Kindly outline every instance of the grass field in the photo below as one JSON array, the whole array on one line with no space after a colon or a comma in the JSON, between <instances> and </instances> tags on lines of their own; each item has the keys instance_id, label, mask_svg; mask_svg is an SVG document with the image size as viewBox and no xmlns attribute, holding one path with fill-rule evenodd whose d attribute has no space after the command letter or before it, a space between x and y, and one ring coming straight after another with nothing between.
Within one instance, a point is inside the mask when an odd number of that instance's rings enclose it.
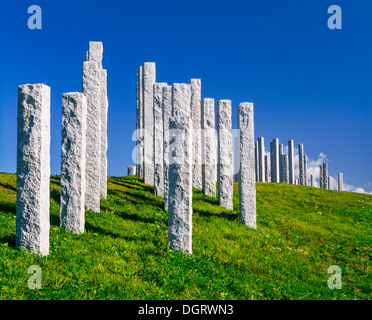
<instances>
[{"instance_id":1,"label":"grass field","mask_svg":"<svg viewBox=\"0 0 372 320\"><path fill-rule=\"evenodd\" d=\"M75 235L59 228L59 176L51 176L50 237L50 255L46 257L32 255L15 249L16 178L14 174L0 173L0 299L372 299L372 195L322 190L305 186L257 183L257 230L241 225L238 216L238 187L234 184L234 211L228 211L218 206L217 199L206 196L194 189L193 208L193 255L188 255L170 250L167 243L167 214L163 209L163 199L153 194L152 187L144 184L136 177L108 177L108 200L101 200L101 214L86 211L85 234ZM30 290L27 285L30 275L26 272L31 265L39 265L42 271L42 290ZM342 289L328 289L327 282L331 275L327 272L330 265L339 265L342 271Z\"/></svg>"}]
</instances>

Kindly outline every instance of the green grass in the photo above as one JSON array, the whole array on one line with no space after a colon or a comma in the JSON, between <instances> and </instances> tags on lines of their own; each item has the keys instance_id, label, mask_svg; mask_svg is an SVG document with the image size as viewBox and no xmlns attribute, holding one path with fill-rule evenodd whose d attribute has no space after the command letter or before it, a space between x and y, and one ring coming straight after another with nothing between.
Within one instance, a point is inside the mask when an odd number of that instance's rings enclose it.
<instances>
[{"instance_id":1,"label":"green grass","mask_svg":"<svg viewBox=\"0 0 372 320\"><path fill-rule=\"evenodd\" d=\"M371 273L372 239L372 197L368 195L317 189L311 187L280 184L257 183L257 230L241 225L238 216L238 200L237 185L234 186L234 211L229 211L219 207L216 199L205 196L199 190L194 190L193 209L193 255L188 255L170 250L168 246L167 214L163 209L163 198L153 195L152 188L134 177L108 178L108 200L101 200L101 214L86 211L85 234L75 235L59 228L59 176L51 176L50 256L45 257L33 255L15 249L16 175L3 173L0 176L0 299L372 299L372 277ZM30 290L26 284L30 276L27 272L30 265L39 265L42 271L42 290ZM328 289L327 282L330 275L327 271L330 265L340 265L342 272L342 289Z\"/></svg>"}]
</instances>

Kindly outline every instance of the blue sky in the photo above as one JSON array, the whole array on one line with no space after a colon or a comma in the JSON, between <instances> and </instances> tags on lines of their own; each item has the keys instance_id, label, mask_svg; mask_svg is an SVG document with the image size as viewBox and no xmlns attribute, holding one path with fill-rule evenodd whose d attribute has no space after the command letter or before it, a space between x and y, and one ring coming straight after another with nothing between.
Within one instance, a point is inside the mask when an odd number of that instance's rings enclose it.
<instances>
[{"instance_id":1,"label":"blue sky","mask_svg":"<svg viewBox=\"0 0 372 320\"><path fill-rule=\"evenodd\" d=\"M372 148L372 26L370 20L372 12L372 0L332 1L323 0L219 1L204 0L112 1L42 1L0 0L0 31L2 46L0 52L0 171L16 172L16 138L17 86L26 83L46 83L52 90L51 105L51 167L53 173L60 173L60 161L62 97L63 92L81 91L81 69L89 41L102 41L104 46L103 66L108 70L109 121L108 126L109 141L108 158L110 175L125 175L127 166L132 164L131 154L135 143L130 140L135 129L136 85L136 71L146 61L156 61L158 82L188 82L190 78L202 78L202 97L233 100L233 127L236 128L236 107L239 102L253 102L255 107L255 137L265 137L266 150L274 137L284 144L290 139L303 144L310 161L316 166L317 160L327 158L331 175L336 176L338 172L344 172L344 182L353 190L372 191L372 172L371 168ZM28 6L37 4L42 8L42 30L31 30L27 28ZM342 8L342 30L331 30L327 27L328 7L335 4Z\"/></svg>"}]
</instances>

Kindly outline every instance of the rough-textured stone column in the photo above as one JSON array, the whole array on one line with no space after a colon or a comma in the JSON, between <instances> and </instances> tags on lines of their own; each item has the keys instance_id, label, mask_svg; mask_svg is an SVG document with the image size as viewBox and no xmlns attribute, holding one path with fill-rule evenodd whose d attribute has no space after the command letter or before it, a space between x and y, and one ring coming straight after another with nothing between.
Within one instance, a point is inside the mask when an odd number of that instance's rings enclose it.
<instances>
[{"instance_id":1,"label":"rough-textured stone column","mask_svg":"<svg viewBox=\"0 0 372 320\"><path fill-rule=\"evenodd\" d=\"M50 227L49 216L49 209L50 193L49 189L50 175L50 88L43 84L26 84L18 87L17 150L17 193L16 216L16 246L23 250L28 250L32 253L47 255L49 254L49 231Z\"/></svg>"},{"instance_id":2,"label":"rough-textured stone column","mask_svg":"<svg viewBox=\"0 0 372 320\"><path fill-rule=\"evenodd\" d=\"M284 152L283 151L283 144L279 144L279 180L281 183L284 182L284 178L283 165L283 156Z\"/></svg>"},{"instance_id":3,"label":"rough-textured stone column","mask_svg":"<svg viewBox=\"0 0 372 320\"><path fill-rule=\"evenodd\" d=\"M155 167L154 162L154 129L153 96L153 88L156 81L156 76L155 63L151 62L146 62L143 66L142 72L143 80L143 118L144 140L144 166L143 171L144 177L144 181L146 184L153 185L154 183L154 171Z\"/></svg>"},{"instance_id":4,"label":"rough-textured stone column","mask_svg":"<svg viewBox=\"0 0 372 320\"><path fill-rule=\"evenodd\" d=\"M269 175L269 166L270 168L269 162L269 158L266 154L264 157L265 161L265 182L270 182Z\"/></svg>"},{"instance_id":5,"label":"rough-textured stone column","mask_svg":"<svg viewBox=\"0 0 372 320\"><path fill-rule=\"evenodd\" d=\"M133 176L137 175L137 166L131 165L129 167L128 165L128 170L127 175L129 176Z\"/></svg>"},{"instance_id":6,"label":"rough-textured stone column","mask_svg":"<svg viewBox=\"0 0 372 320\"><path fill-rule=\"evenodd\" d=\"M173 116L170 120L169 129L169 139L171 142L170 148L169 169L169 193L168 214L169 242L172 249L179 250L186 253L192 253L192 166L193 162L192 151L192 123L190 115L191 92L190 85L186 84L173 84L173 107L172 112Z\"/></svg>"},{"instance_id":7,"label":"rough-textured stone column","mask_svg":"<svg viewBox=\"0 0 372 320\"><path fill-rule=\"evenodd\" d=\"M100 174L101 162L101 109L101 90L102 70L99 62L84 61L83 66L83 70L82 91L85 95L87 100L87 125L86 148L86 193L85 200L87 209L90 209L96 212L100 212L100 196L101 192L100 185L101 178ZM89 60L93 56L89 50Z\"/></svg>"},{"instance_id":8,"label":"rough-textured stone column","mask_svg":"<svg viewBox=\"0 0 372 320\"><path fill-rule=\"evenodd\" d=\"M137 167L137 175L141 178L143 179L143 95L142 91L143 87L142 82L142 67L141 65L138 69L137 76L137 110L136 108L137 118L136 126L137 134L137 147L136 151L137 151L136 157Z\"/></svg>"},{"instance_id":9,"label":"rough-textured stone column","mask_svg":"<svg viewBox=\"0 0 372 320\"><path fill-rule=\"evenodd\" d=\"M202 100L202 164L202 189L205 194L209 196L216 197L216 151L217 149L215 135L215 126L214 99L210 98L206 98Z\"/></svg>"},{"instance_id":10,"label":"rough-textured stone column","mask_svg":"<svg viewBox=\"0 0 372 320\"><path fill-rule=\"evenodd\" d=\"M235 182L239 182L240 161L240 134L236 135L238 136L233 136L233 152L234 154L233 159L234 181ZM239 132L237 128L235 132Z\"/></svg>"},{"instance_id":11,"label":"rough-textured stone column","mask_svg":"<svg viewBox=\"0 0 372 320\"><path fill-rule=\"evenodd\" d=\"M270 152L271 158L270 156L271 166L271 182L279 183L279 139L273 139L273 140L270 144Z\"/></svg>"},{"instance_id":12,"label":"rough-textured stone column","mask_svg":"<svg viewBox=\"0 0 372 320\"><path fill-rule=\"evenodd\" d=\"M240 219L244 225L247 225L256 228L256 199L255 176L255 155L254 126L253 107L253 103L240 103L238 106L238 126L240 130L240 162L241 164L239 190L239 213Z\"/></svg>"},{"instance_id":13,"label":"rough-textured stone column","mask_svg":"<svg viewBox=\"0 0 372 320\"><path fill-rule=\"evenodd\" d=\"M323 188L323 164L320 164L319 167L319 188Z\"/></svg>"},{"instance_id":14,"label":"rough-textured stone column","mask_svg":"<svg viewBox=\"0 0 372 320\"><path fill-rule=\"evenodd\" d=\"M328 178L328 189L331 190L332 190L333 185L332 181L332 177L330 175Z\"/></svg>"},{"instance_id":15,"label":"rough-textured stone column","mask_svg":"<svg viewBox=\"0 0 372 320\"><path fill-rule=\"evenodd\" d=\"M299 179L295 179L295 185L299 185Z\"/></svg>"},{"instance_id":16,"label":"rough-textured stone column","mask_svg":"<svg viewBox=\"0 0 372 320\"><path fill-rule=\"evenodd\" d=\"M313 174L311 174L310 177L310 183L311 187L315 187L315 180Z\"/></svg>"},{"instance_id":17,"label":"rough-textured stone column","mask_svg":"<svg viewBox=\"0 0 372 320\"><path fill-rule=\"evenodd\" d=\"M233 208L233 161L232 138L231 100L221 100L217 102L217 118L218 146L217 176L218 178L218 197L219 205L227 209L232 210Z\"/></svg>"},{"instance_id":18,"label":"rough-textured stone column","mask_svg":"<svg viewBox=\"0 0 372 320\"><path fill-rule=\"evenodd\" d=\"M285 154L283 154L282 157L282 164L283 176L283 180L282 182L284 183L288 183L288 156Z\"/></svg>"},{"instance_id":19,"label":"rough-textured stone column","mask_svg":"<svg viewBox=\"0 0 372 320\"><path fill-rule=\"evenodd\" d=\"M301 185L305 185L305 181L304 164L304 151L303 144L298 144L299 163L299 184Z\"/></svg>"},{"instance_id":20,"label":"rough-textured stone column","mask_svg":"<svg viewBox=\"0 0 372 320\"><path fill-rule=\"evenodd\" d=\"M100 171L100 184L101 196L106 199L107 197L107 186L108 164L107 158L108 140L107 133L108 113L108 109L107 86L107 70L102 69L101 74L101 145L100 164L101 162Z\"/></svg>"},{"instance_id":21,"label":"rough-textured stone column","mask_svg":"<svg viewBox=\"0 0 372 320\"><path fill-rule=\"evenodd\" d=\"M308 185L308 181L307 168L307 156L308 155L304 154L304 158L303 162L304 166L304 174L305 184L303 185Z\"/></svg>"},{"instance_id":22,"label":"rough-textured stone column","mask_svg":"<svg viewBox=\"0 0 372 320\"><path fill-rule=\"evenodd\" d=\"M323 187L324 189L328 189L328 163L323 163Z\"/></svg>"},{"instance_id":23,"label":"rough-textured stone column","mask_svg":"<svg viewBox=\"0 0 372 320\"><path fill-rule=\"evenodd\" d=\"M77 234L84 233L85 219L85 194L86 182L85 178L86 156L87 102L84 94L76 92L72 92L63 94L62 105L62 136L61 159L61 181L60 204L60 227Z\"/></svg>"},{"instance_id":24,"label":"rough-textured stone column","mask_svg":"<svg viewBox=\"0 0 372 320\"><path fill-rule=\"evenodd\" d=\"M265 182L265 161L264 163L265 152L264 139L263 137L259 137L258 140L258 163L259 161L258 169L259 173L258 178L259 182Z\"/></svg>"},{"instance_id":25,"label":"rough-textured stone column","mask_svg":"<svg viewBox=\"0 0 372 320\"><path fill-rule=\"evenodd\" d=\"M163 105L162 100L163 92L163 88L168 85L165 83L154 83L154 112L154 149L154 165L155 163L154 172L154 194L160 196L164 197L164 154L163 121Z\"/></svg>"},{"instance_id":26,"label":"rough-textured stone column","mask_svg":"<svg viewBox=\"0 0 372 320\"><path fill-rule=\"evenodd\" d=\"M169 155L170 157L169 150L169 142L170 144L169 135L169 121L172 115L172 86L167 86L163 88L162 104L163 102L163 140L164 144L163 149L164 150L163 155L164 180L164 209L168 211L169 179Z\"/></svg>"},{"instance_id":27,"label":"rough-textured stone column","mask_svg":"<svg viewBox=\"0 0 372 320\"><path fill-rule=\"evenodd\" d=\"M344 177L343 173L339 172L338 176L337 177L337 190L339 191L343 191L344 187Z\"/></svg>"},{"instance_id":28,"label":"rough-textured stone column","mask_svg":"<svg viewBox=\"0 0 372 320\"><path fill-rule=\"evenodd\" d=\"M255 181L258 182L259 180L259 150L258 141L255 141Z\"/></svg>"},{"instance_id":29,"label":"rough-textured stone column","mask_svg":"<svg viewBox=\"0 0 372 320\"><path fill-rule=\"evenodd\" d=\"M294 184L295 180L294 163L294 141L292 140L288 140L288 164L289 182L290 184Z\"/></svg>"},{"instance_id":30,"label":"rough-textured stone column","mask_svg":"<svg viewBox=\"0 0 372 320\"><path fill-rule=\"evenodd\" d=\"M201 79L190 79L191 91L191 116L193 127L193 187L197 189L202 189L202 149L201 130L202 126L201 119Z\"/></svg>"}]
</instances>

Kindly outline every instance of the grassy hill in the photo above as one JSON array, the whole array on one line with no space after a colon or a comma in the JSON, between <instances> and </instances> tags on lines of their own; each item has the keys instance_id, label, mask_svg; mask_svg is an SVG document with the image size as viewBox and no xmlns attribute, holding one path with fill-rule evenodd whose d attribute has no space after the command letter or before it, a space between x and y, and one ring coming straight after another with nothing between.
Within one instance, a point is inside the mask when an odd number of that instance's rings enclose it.
<instances>
[{"instance_id":1,"label":"grassy hill","mask_svg":"<svg viewBox=\"0 0 372 320\"><path fill-rule=\"evenodd\" d=\"M193 255L187 255L169 250L167 243L167 214L163 209L163 198L153 195L152 188L135 177L108 177L108 200L101 200L101 214L86 211L86 232L82 235L75 235L59 228L59 176L51 176L51 204L50 255L46 257L33 256L15 249L16 178L14 174L1 173L0 178L0 299L372 299L372 196L368 195L317 189L312 187L281 184L257 183L257 230L241 225L238 216L238 187L234 184L234 211L228 211L218 206L217 199L206 196L194 189L193 210ZM27 284L30 275L27 271L30 265L39 265L42 271L42 290L29 290ZM340 265L342 272L342 289L328 289L327 282L330 275L327 271L330 265Z\"/></svg>"}]
</instances>

